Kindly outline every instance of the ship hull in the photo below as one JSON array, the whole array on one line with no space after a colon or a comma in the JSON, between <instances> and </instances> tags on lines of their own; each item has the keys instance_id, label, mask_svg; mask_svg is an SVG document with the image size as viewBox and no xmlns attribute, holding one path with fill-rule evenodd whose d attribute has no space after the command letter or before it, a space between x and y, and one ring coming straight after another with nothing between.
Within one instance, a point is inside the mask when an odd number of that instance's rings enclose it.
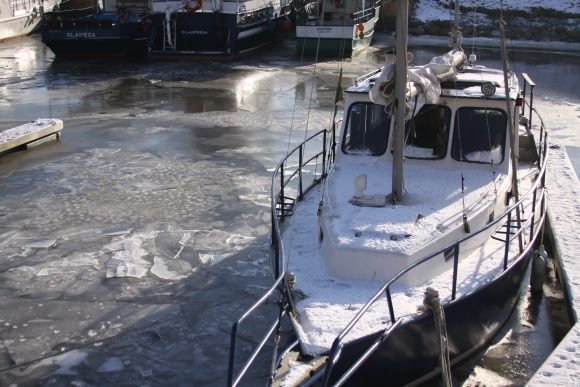
<instances>
[{"instance_id":1,"label":"ship hull","mask_svg":"<svg viewBox=\"0 0 580 387\"><path fill-rule=\"evenodd\" d=\"M151 56L158 57L186 56L201 57L207 56L232 57L248 53L272 43L281 38L281 28L286 22L285 18L256 20L255 22L242 24L237 23L237 15L231 14L200 12L191 14L183 12L173 14L168 24L164 14L154 14L153 19L153 24L151 40ZM167 32L168 25L171 32L168 36Z\"/></svg>"},{"instance_id":2,"label":"ship hull","mask_svg":"<svg viewBox=\"0 0 580 387\"><path fill-rule=\"evenodd\" d=\"M36 32L42 27L44 12L49 12L60 3L60 1L48 0L49 1L44 1L42 7L38 7L35 5L29 5L29 9L19 9L11 10L6 1L6 7L0 5L0 42L11 39L26 36Z\"/></svg>"},{"instance_id":3,"label":"ship hull","mask_svg":"<svg viewBox=\"0 0 580 387\"><path fill-rule=\"evenodd\" d=\"M102 15L96 16L91 16L62 20L54 19L48 20L45 24L42 35L42 41L52 50L56 57L70 58L83 57L127 57L131 56L138 57L147 56L149 49L149 26L148 19L122 22L117 15Z\"/></svg>"},{"instance_id":4,"label":"ship hull","mask_svg":"<svg viewBox=\"0 0 580 387\"><path fill-rule=\"evenodd\" d=\"M450 360L455 364L484 349L497 334L509 319L520 297L522 286L533 253L527 251L506 271L496 279L475 292L444 307ZM349 384L372 386L385 385L385 380L390 385L403 385L432 378L440 374L441 367L439 345L439 337L432 313L424 313L402 324L386 338L379 348L349 380ZM378 333L346 344L334 369L330 381L336 381L364 352L379 337Z\"/></svg>"}]
</instances>

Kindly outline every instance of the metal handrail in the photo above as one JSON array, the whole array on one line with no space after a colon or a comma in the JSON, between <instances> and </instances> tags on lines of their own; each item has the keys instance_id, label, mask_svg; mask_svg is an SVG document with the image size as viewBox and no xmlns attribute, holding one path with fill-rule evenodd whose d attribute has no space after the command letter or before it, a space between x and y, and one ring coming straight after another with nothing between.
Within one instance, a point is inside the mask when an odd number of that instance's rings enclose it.
<instances>
[{"instance_id":1,"label":"metal handrail","mask_svg":"<svg viewBox=\"0 0 580 387\"><path fill-rule=\"evenodd\" d=\"M288 294L286 279L286 273L280 266L279 252L284 250L276 210L280 202L284 205L283 189L297 174L299 178L299 198L301 199L304 193L319 183L326 174L326 170L331 163L331 159L327 161L328 148L326 143L329 131L321 130L308 138L289 152L283 160L278 163L273 174L271 190L271 207L272 229L271 241L275 256L274 272L276 273L276 279L273 284L264 295L251 306L233 325L231 330L228 375L228 386L237 386L240 382L268 340L280 325L282 320L288 313L289 306L284 301ZM235 368L236 348L238 332L242 323L270 298L277 290L281 294L281 312L276 320L270 327L237 374L235 374ZM321 177L313 180L310 186L304 188L302 182L302 168L310 164L313 160L317 160L322 155L322 166ZM323 141L323 150L304 161L303 154L305 145L322 135ZM300 161L296 171L284 180L284 170L285 162L297 152L299 152ZM276 194L277 180L278 175L282 178L281 191ZM277 363L273 362L273 368Z\"/></svg>"},{"instance_id":2,"label":"metal handrail","mask_svg":"<svg viewBox=\"0 0 580 387\"><path fill-rule=\"evenodd\" d=\"M276 280L266 293L257 301L233 324L231 333L230 344L229 366L228 369L228 386L237 386L255 359L275 330L280 321L282 316L272 325L265 336L261 340L259 345L255 348L250 357L244 364L236 378L234 374L237 337L238 330L244 320L247 318L262 305L265 304L272 294L279 289L279 285L284 281L284 274L279 277Z\"/></svg>"},{"instance_id":3,"label":"metal handrail","mask_svg":"<svg viewBox=\"0 0 580 387\"><path fill-rule=\"evenodd\" d=\"M302 182L302 175L300 172L299 189L299 200L303 197L304 192L308 190L320 182L325 175L329 164L325 164L326 156L326 152L327 130L320 130L306 139L300 144L294 148L280 161L276 167L272 177L271 188L271 215L272 227L271 242L274 249L274 275L278 277L283 273L279 264L285 260L280 260L280 251L284 251L279 225L277 221L278 216L277 211L278 205L284 210L284 189L286 185L291 179L284 180L284 170L285 162L298 151L303 155L304 146L308 143L321 135L323 136L323 150L308 160L308 162L320 155L322 155L323 164L322 169L322 175L319 180L315 179L312 185L304 189ZM301 171L306 164L296 167ZM277 179L279 175L281 180L279 185ZM275 189L279 186L281 187L280 192ZM290 175L295 176L296 172Z\"/></svg>"}]
</instances>

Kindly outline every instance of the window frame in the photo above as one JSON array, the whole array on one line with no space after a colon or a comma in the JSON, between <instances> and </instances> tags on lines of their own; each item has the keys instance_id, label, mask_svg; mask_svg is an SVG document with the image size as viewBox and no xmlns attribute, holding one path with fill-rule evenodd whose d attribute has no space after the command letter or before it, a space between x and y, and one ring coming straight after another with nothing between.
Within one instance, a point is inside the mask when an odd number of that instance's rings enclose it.
<instances>
[{"instance_id":1,"label":"window frame","mask_svg":"<svg viewBox=\"0 0 580 387\"><path fill-rule=\"evenodd\" d=\"M503 163L506 158L506 145L508 145L507 139L508 125L508 119L506 111L503 109L495 107L469 106L463 106L456 109L454 114L452 139L449 153L452 159L459 162L493 165L498 165ZM504 123L501 135L501 140L499 145L501 145L501 160L494 162L465 159L465 153L460 152L461 146L456 146L456 141L459 141L458 122L461 110L472 110L491 111L500 113L504 120ZM485 152L493 152L493 142L490 149ZM462 156L464 157L457 157Z\"/></svg>"},{"instance_id":2,"label":"window frame","mask_svg":"<svg viewBox=\"0 0 580 387\"><path fill-rule=\"evenodd\" d=\"M341 143L341 149L342 153L349 155L362 156L360 155L377 157L386 154L388 147L389 139L391 132L392 119L384 110L384 106L370 102L362 101L357 101L350 104L347 112ZM365 105L369 108L380 108L385 116L386 120L385 121L387 128L384 132L385 136L385 140L380 152L375 153L370 151L372 150L367 145L366 152L358 152L347 149L347 135L351 135L350 127L352 115L351 117L352 109L356 106L360 106Z\"/></svg>"},{"instance_id":3,"label":"window frame","mask_svg":"<svg viewBox=\"0 0 580 387\"><path fill-rule=\"evenodd\" d=\"M446 111L448 129L447 129L444 141L444 151L442 156L430 157L411 156L406 154L405 150L407 146L407 135L411 134L409 127L411 120L407 121L405 125L405 130L404 157L408 159L425 160L440 160L445 159L449 152L449 140L451 132L453 115L453 111L449 106L441 104L424 104L418 112L413 119L418 116L425 107L432 107L441 109ZM434 148L422 148L425 149L430 149L434 150Z\"/></svg>"}]
</instances>

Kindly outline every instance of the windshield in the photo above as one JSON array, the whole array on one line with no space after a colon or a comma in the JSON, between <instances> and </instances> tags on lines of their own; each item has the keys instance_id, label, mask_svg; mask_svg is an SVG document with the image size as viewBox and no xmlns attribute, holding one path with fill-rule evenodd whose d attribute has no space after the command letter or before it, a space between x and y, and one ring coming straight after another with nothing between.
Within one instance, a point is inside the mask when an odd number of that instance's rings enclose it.
<instances>
[{"instance_id":1,"label":"windshield","mask_svg":"<svg viewBox=\"0 0 580 387\"><path fill-rule=\"evenodd\" d=\"M503 161L506 136L507 120L507 115L501 110L497 109L475 108L462 108L457 111L456 115L451 155L455 160L480 163L498 164Z\"/></svg>"},{"instance_id":2,"label":"windshield","mask_svg":"<svg viewBox=\"0 0 580 387\"><path fill-rule=\"evenodd\" d=\"M390 124L390 118L384 110L384 106L370 103L353 103L349 108L342 145L342 149L344 153L353 154L380 155L385 153L387 146Z\"/></svg>"},{"instance_id":3,"label":"windshield","mask_svg":"<svg viewBox=\"0 0 580 387\"><path fill-rule=\"evenodd\" d=\"M423 106L417 114L410 120L406 123L405 144L404 156L409 158L428 159L441 159L445 157L449 136L449 132L451 116L451 112L449 108L445 106L428 104Z\"/></svg>"}]
</instances>

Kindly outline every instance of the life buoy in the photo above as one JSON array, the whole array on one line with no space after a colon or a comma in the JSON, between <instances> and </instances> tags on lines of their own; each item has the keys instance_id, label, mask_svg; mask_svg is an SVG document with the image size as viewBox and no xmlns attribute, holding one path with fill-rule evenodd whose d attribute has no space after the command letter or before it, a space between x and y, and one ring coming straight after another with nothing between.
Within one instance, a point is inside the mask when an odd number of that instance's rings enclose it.
<instances>
[{"instance_id":1,"label":"life buoy","mask_svg":"<svg viewBox=\"0 0 580 387\"><path fill-rule=\"evenodd\" d=\"M202 0L188 0L185 5L185 9L188 13L192 13L196 12L202 8Z\"/></svg>"}]
</instances>

